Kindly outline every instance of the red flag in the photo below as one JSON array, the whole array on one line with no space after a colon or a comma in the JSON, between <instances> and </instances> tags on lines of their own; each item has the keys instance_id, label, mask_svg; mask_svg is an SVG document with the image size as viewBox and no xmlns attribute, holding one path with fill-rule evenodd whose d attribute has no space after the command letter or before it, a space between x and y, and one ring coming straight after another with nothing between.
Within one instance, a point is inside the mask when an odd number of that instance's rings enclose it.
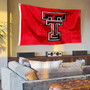
<instances>
[{"instance_id":1,"label":"red flag","mask_svg":"<svg viewBox=\"0 0 90 90\"><path fill-rule=\"evenodd\" d=\"M81 41L81 26L80 28L81 22L80 22L81 20L81 10L69 9L71 10L66 9L66 10L61 9L57 9L45 8L39 7L28 5L21 4L19 5L20 17L20 26L19 30L20 28L19 35L19 45L53 45L57 44L74 43L80 43Z\"/></svg>"}]
</instances>

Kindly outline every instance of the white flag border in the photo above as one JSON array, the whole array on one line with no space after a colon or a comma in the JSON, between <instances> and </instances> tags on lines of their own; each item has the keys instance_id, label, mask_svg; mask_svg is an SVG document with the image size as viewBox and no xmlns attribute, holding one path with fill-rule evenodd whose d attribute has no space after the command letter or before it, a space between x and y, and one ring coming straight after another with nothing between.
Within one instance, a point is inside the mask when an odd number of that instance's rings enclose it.
<instances>
[{"instance_id":1,"label":"white flag border","mask_svg":"<svg viewBox=\"0 0 90 90\"><path fill-rule=\"evenodd\" d=\"M18 46L20 46L21 40L21 16L22 18L21 9L21 4L19 2L19 37Z\"/></svg>"}]
</instances>

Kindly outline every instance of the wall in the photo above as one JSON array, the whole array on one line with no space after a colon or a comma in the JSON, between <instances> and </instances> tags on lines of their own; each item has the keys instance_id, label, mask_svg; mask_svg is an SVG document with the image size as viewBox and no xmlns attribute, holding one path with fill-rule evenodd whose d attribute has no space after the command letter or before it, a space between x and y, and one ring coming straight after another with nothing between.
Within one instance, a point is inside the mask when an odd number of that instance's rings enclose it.
<instances>
[{"instance_id":1,"label":"wall","mask_svg":"<svg viewBox=\"0 0 90 90\"><path fill-rule=\"evenodd\" d=\"M6 36L5 34L2 41L0 38L0 74L1 72L1 67L6 67L7 65L7 0L0 0L0 25L3 25L2 29L6 32ZM0 76L1 78L1 73ZM1 33L1 32L0 31L0 33Z\"/></svg>"},{"instance_id":2,"label":"wall","mask_svg":"<svg viewBox=\"0 0 90 90\"><path fill-rule=\"evenodd\" d=\"M17 52L36 52L36 56L40 55L41 56L45 55L45 52L48 51L62 51L64 55L68 54L72 54L72 51L75 50L86 50L90 51L90 41L89 39L90 27L89 23L90 25L90 0L8 0L9 6L9 21L10 25L9 28L10 32L9 43L9 56L16 56L17 54ZM19 26L19 14L18 5L19 3L26 4L27 4L43 7L49 8L64 9L81 9L81 31L82 39L82 43L69 44L55 45L36 45L32 46L34 45L28 46L18 46L18 42Z\"/></svg>"}]
</instances>

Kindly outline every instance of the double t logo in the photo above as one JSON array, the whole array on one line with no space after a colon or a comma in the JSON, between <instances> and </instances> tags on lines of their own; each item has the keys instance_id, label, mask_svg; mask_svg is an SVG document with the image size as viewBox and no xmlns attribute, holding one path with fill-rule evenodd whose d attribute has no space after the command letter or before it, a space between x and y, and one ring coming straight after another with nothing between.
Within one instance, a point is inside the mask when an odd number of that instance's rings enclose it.
<instances>
[{"instance_id":1,"label":"double t logo","mask_svg":"<svg viewBox=\"0 0 90 90\"><path fill-rule=\"evenodd\" d=\"M61 39L61 32L58 31L58 27L61 26L63 26L63 21L67 20L66 19L66 13L54 12L42 11L42 20L46 20L46 25L50 25L50 30L52 31L48 32L48 41L60 41Z\"/></svg>"}]
</instances>

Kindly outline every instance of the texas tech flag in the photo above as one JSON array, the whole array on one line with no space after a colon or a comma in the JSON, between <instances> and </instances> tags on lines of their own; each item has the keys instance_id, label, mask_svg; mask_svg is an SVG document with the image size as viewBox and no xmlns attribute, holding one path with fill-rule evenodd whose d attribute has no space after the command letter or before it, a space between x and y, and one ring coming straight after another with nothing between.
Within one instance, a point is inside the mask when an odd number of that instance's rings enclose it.
<instances>
[{"instance_id":1,"label":"texas tech flag","mask_svg":"<svg viewBox=\"0 0 90 90\"><path fill-rule=\"evenodd\" d=\"M19 6L20 18L20 26L19 30L20 28L19 35L19 45L53 45L57 44L74 43L80 43L81 41L81 32L80 27L81 11L79 10L70 9L70 10L55 9L47 8L38 7L29 5L20 4Z\"/></svg>"}]
</instances>

